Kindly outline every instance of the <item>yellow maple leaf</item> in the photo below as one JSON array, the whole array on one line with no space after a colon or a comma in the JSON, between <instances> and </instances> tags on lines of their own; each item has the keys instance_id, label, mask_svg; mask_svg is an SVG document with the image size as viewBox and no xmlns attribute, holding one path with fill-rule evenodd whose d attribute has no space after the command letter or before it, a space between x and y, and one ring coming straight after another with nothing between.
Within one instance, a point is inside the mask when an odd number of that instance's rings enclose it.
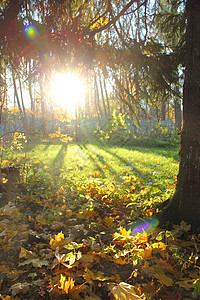
<instances>
[{"instance_id":1,"label":"yellow maple leaf","mask_svg":"<svg viewBox=\"0 0 200 300\"><path fill-rule=\"evenodd\" d=\"M164 243L162 242L157 242L155 243L154 243L150 246L155 249L156 249L156 248L162 251L165 251L168 246Z\"/></svg>"},{"instance_id":2,"label":"yellow maple leaf","mask_svg":"<svg viewBox=\"0 0 200 300\"><path fill-rule=\"evenodd\" d=\"M55 234L55 239L51 238L50 239L50 243L51 249L56 250L58 248L59 250L62 249L65 244L64 235L62 232L61 230L61 232L56 235Z\"/></svg>"},{"instance_id":3,"label":"yellow maple leaf","mask_svg":"<svg viewBox=\"0 0 200 300\"><path fill-rule=\"evenodd\" d=\"M123 229L120 225L119 233L117 232L116 231L113 235L113 240L115 243L116 244L123 244L133 239L134 238L130 235L131 233L131 229L130 229L127 231L124 227Z\"/></svg>"},{"instance_id":4,"label":"yellow maple leaf","mask_svg":"<svg viewBox=\"0 0 200 300\"><path fill-rule=\"evenodd\" d=\"M121 282L111 290L111 293L114 297L114 299L119 300L134 300L141 299L140 296L137 295L137 289L132 285L128 284L124 282Z\"/></svg>"},{"instance_id":5,"label":"yellow maple leaf","mask_svg":"<svg viewBox=\"0 0 200 300\"><path fill-rule=\"evenodd\" d=\"M75 280L74 282L73 278L68 277L68 278L67 280L65 276L61 274L60 280L59 283L60 281L60 286L58 286L58 288L64 290L66 294L68 294L70 290L74 287L74 284Z\"/></svg>"},{"instance_id":6,"label":"yellow maple leaf","mask_svg":"<svg viewBox=\"0 0 200 300\"><path fill-rule=\"evenodd\" d=\"M121 235L125 238L129 238L131 233L131 229L130 229L127 231L124 227L123 229L120 225L120 231Z\"/></svg>"}]
</instances>

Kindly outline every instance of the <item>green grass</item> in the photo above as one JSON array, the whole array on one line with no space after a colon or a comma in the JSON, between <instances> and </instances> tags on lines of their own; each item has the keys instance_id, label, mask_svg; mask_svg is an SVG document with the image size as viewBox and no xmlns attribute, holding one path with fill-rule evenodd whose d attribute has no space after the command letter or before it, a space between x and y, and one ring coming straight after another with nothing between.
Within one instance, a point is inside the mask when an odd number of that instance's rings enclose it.
<instances>
[{"instance_id":1,"label":"green grass","mask_svg":"<svg viewBox=\"0 0 200 300\"><path fill-rule=\"evenodd\" d=\"M92 183L98 186L107 186L111 184L115 187L119 187L127 188L124 186L125 176L135 175L135 186L140 185L139 193L146 188L147 190L146 194L155 192L155 186L159 193L160 201L166 200L174 191L176 178L178 171L178 148L162 148L126 147L108 146L97 144L93 144L69 143L65 149L65 145L55 144L49 141L45 141L38 144L33 143L28 145L28 150L26 154L32 157L31 164L32 168L35 168L35 178L45 178L45 176L50 174L56 176L57 180L62 179L62 183L67 184L76 188L79 186L85 186L85 190ZM130 189L131 184L128 185Z\"/></svg>"}]
</instances>

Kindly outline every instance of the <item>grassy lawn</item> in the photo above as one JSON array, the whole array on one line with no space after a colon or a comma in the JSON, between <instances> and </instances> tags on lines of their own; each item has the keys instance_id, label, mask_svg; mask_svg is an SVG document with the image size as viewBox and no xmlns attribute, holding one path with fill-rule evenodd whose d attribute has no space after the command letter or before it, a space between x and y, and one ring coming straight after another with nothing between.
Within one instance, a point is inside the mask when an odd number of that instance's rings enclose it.
<instances>
[{"instance_id":1,"label":"grassy lawn","mask_svg":"<svg viewBox=\"0 0 200 300\"><path fill-rule=\"evenodd\" d=\"M62 180L62 184L67 184L75 188L80 187L87 189L89 185L93 184L100 187L113 186L116 188L125 189L129 180L129 188L135 188L135 194L139 193L143 194L154 194L159 195L159 201L165 200L173 193L175 186L176 178L178 170L178 149L172 148L167 149L157 148L131 147L126 147L108 146L97 144L93 144L69 143L66 148L64 145L54 144L48 141L45 141L38 144L29 144L26 150L26 155L31 157L32 164L35 169L35 176L41 176L42 173L44 179L45 175L51 174Z\"/></svg>"}]
</instances>

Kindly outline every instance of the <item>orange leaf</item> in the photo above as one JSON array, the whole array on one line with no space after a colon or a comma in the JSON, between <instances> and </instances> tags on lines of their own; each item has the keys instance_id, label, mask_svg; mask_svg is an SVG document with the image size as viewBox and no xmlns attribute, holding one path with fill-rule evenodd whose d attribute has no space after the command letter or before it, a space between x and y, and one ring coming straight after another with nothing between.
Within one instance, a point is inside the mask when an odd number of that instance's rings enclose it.
<instances>
[{"instance_id":1,"label":"orange leaf","mask_svg":"<svg viewBox=\"0 0 200 300\"><path fill-rule=\"evenodd\" d=\"M152 258L152 250L154 249L150 248L145 248L147 249L140 249L140 252L143 258L146 259Z\"/></svg>"},{"instance_id":2,"label":"orange leaf","mask_svg":"<svg viewBox=\"0 0 200 300\"><path fill-rule=\"evenodd\" d=\"M144 244L148 242L148 237L146 232L142 232L144 233L138 233L136 237L134 239L135 244L137 245Z\"/></svg>"}]
</instances>

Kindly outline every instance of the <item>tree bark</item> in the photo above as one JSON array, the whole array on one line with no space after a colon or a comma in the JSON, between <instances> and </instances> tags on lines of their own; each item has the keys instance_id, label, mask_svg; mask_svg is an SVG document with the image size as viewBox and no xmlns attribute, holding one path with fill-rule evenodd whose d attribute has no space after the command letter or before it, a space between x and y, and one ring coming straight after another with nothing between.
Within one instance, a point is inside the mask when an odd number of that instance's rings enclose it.
<instances>
[{"instance_id":1,"label":"tree bark","mask_svg":"<svg viewBox=\"0 0 200 300\"><path fill-rule=\"evenodd\" d=\"M102 84L100 71L98 72L99 82L101 93L101 97L103 105L104 113L106 117L108 115L107 112L105 101L103 90L103 88Z\"/></svg>"},{"instance_id":2,"label":"tree bark","mask_svg":"<svg viewBox=\"0 0 200 300\"><path fill-rule=\"evenodd\" d=\"M187 21L186 44L186 58L185 62L186 66L185 73L185 77L183 95L183 124L181 136L180 153L180 160L179 171L176 190L169 204L163 212L161 216L161 225L166 221L177 223L183 220L192 225L192 231L199 232L200 228L200 17L200 0L188 0L186 5Z\"/></svg>"},{"instance_id":3,"label":"tree bark","mask_svg":"<svg viewBox=\"0 0 200 300\"><path fill-rule=\"evenodd\" d=\"M108 94L106 85L105 76L103 79L104 88L106 99L106 101L108 109L108 114L110 117L110 106Z\"/></svg>"},{"instance_id":4,"label":"tree bark","mask_svg":"<svg viewBox=\"0 0 200 300\"><path fill-rule=\"evenodd\" d=\"M176 96L174 99L174 104L175 120L175 129L180 132L181 131L182 121L181 102L180 104L179 98L178 100ZM178 93L178 89L176 86L176 90Z\"/></svg>"}]
</instances>

